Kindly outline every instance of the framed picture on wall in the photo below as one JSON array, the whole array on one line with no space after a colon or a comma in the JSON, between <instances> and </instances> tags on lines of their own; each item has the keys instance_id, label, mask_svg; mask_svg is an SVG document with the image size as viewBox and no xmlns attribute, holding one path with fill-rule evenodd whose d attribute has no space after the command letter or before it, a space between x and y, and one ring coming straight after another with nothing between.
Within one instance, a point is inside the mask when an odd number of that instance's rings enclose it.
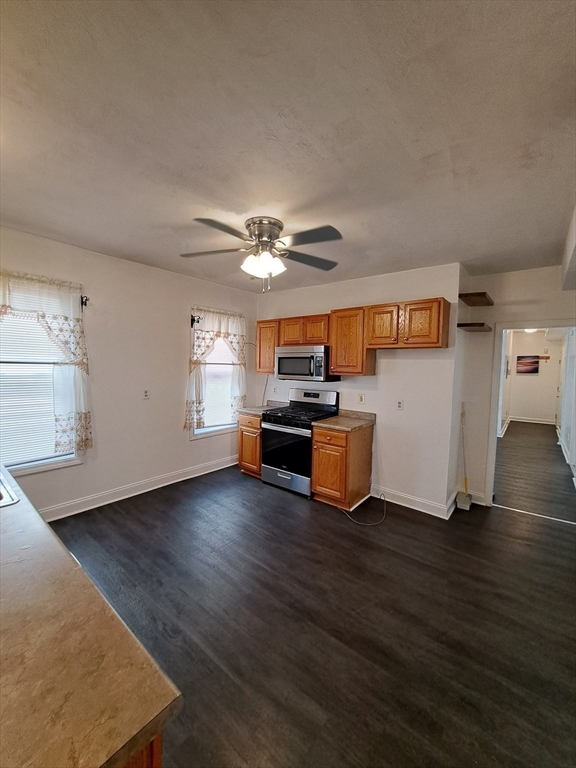
<instances>
[{"instance_id":1,"label":"framed picture on wall","mask_svg":"<svg viewBox=\"0 0 576 768\"><path fill-rule=\"evenodd\" d=\"M534 375L539 373L539 355L519 355L516 359L516 373L519 375L530 374Z\"/></svg>"}]
</instances>

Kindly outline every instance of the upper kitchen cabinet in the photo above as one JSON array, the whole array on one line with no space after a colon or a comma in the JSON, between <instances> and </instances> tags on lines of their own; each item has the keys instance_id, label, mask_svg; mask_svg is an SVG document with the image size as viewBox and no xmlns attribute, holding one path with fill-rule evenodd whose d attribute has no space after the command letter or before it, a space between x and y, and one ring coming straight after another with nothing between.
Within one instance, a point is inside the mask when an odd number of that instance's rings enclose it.
<instances>
[{"instance_id":1,"label":"upper kitchen cabinet","mask_svg":"<svg viewBox=\"0 0 576 768\"><path fill-rule=\"evenodd\" d=\"M304 343L304 317L294 317L292 318L282 318L279 322L279 342L278 346L290 346L299 345Z\"/></svg>"},{"instance_id":2,"label":"upper kitchen cabinet","mask_svg":"<svg viewBox=\"0 0 576 768\"><path fill-rule=\"evenodd\" d=\"M436 299L423 300L404 303L402 313L400 338L402 347L448 347L449 318L450 304L445 298L434 298Z\"/></svg>"},{"instance_id":3,"label":"upper kitchen cabinet","mask_svg":"<svg viewBox=\"0 0 576 768\"><path fill-rule=\"evenodd\" d=\"M364 319L365 311L363 307L336 310L331 312L330 317L330 373L337 375L375 375L375 350L366 348L364 342Z\"/></svg>"},{"instance_id":4,"label":"upper kitchen cabinet","mask_svg":"<svg viewBox=\"0 0 576 768\"><path fill-rule=\"evenodd\" d=\"M399 304L387 304L383 305L370 306L366 308L366 346L370 347L379 348L387 346L398 346L398 330L400 315L400 308Z\"/></svg>"},{"instance_id":5,"label":"upper kitchen cabinet","mask_svg":"<svg viewBox=\"0 0 576 768\"><path fill-rule=\"evenodd\" d=\"M431 348L446 347L448 343L449 317L450 304L444 297L393 304L375 305L366 308L366 345L370 348Z\"/></svg>"},{"instance_id":6,"label":"upper kitchen cabinet","mask_svg":"<svg viewBox=\"0 0 576 768\"><path fill-rule=\"evenodd\" d=\"M329 314L307 316L303 318L304 324L304 343L308 345L327 345L329 342Z\"/></svg>"},{"instance_id":7,"label":"upper kitchen cabinet","mask_svg":"<svg viewBox=\"0 0 576 768\"><path fill-rule=\"evenodd\" d=\"M278 345L279 331L279 320L265 320L257 322L256 366L256 372L266 374L274 374L275 360L275 349Z\"/></svg>"},{"instance_id":8,"label":"upper kitchen cabinet","mask_svg":"<svg viewBox=\"0 0 576 768\"><path fill-rule=\"evenodd\" d=\"M321 315L315 315L299 317L282 318L279 322L279 346L312 345L327 345L329 342L329 336L328 332L329 324L329 314L323 314Z\"/></svg>"}]
</instances>

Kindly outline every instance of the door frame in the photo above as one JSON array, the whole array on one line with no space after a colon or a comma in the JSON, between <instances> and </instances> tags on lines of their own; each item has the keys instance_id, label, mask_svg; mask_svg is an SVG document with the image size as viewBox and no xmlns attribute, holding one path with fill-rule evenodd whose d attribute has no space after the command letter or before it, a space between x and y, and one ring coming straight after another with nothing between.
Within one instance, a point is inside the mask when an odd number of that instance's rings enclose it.
<instances>
[{"instance_id":1,"label":"door frame","mask_svg":"<svg viewBox=\"0 0 576 768\"><path fill-rule=\"evenodd\" d=\"M574 327L574 319L557 319L553 320L529 320L496 322L494 326L494 344L489 429L487 452L484 504L491 507L494 491L495 472L498 426L498 420L501 380L501 372L504 334L504 330L522 330L526 328L545 328Z\"/></svg>"}]
</instances>

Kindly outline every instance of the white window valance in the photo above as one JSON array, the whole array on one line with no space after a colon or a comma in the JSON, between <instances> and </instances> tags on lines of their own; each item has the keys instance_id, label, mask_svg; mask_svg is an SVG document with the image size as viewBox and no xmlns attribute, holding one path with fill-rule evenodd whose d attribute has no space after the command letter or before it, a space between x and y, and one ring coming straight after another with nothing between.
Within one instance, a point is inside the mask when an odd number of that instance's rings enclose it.
<instances>
[{"instance_id":1,"label":"white window valance","mask_svg":"<svg viewBox=\"0 0 576 768\"><path fill-rule=\"evenodd\" d=\"M6 271L0 271L0 319L6 324L2 340L2 359L14 362L28 362L32 353L24 341L31 323L40 328L49 342L54 355L50 361L54 366L55 454L65 454L92 448L92 432L88 388L89 368L81 305L82 285L55 280L44 277ZM17 343L20 335L22 343Z\"/></svg>"},{"instance_id":2,"label":"white window valance","mask_svg":"<svg viewBox=\"0 0 576 768\"><path fill-rule=\"evenodd\" d=\"M245 318L241 315L221 310L196 306L192 308L192 315L203 318L191 328L191 354L189 362L189 380L186 407L185 429L202 429L205 425L206 367L207 358L213 350L217 339L223 339L231 351L234 358L231 389L230 416L231 422L237 421L237 410L246 404L246 370L245 341L246 337Z\"/></svg>"}]
</instances>

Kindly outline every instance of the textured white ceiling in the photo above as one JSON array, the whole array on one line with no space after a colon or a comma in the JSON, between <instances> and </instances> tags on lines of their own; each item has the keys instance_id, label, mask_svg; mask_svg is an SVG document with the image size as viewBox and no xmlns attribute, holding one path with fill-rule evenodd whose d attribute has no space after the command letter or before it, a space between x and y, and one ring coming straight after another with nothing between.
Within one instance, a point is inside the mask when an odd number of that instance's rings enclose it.
<instances>
[{"instance_id":1,"label":"textured white ceiling","mask_svg":"<svg viewBox=\"0 0 576 768\"><path fill-rule=\"evenodd\" d=\"M2 2L2 204L5 225L83 247L248 290L261 289L240 270L241 254L181 259L180 252L233 247L240 241L191 221L195 217L214 217L242 230L245 217L261 213L283 219L288 233L329 223L341 230L345 240L298 249L339 261L339 266L328 274L294 263L273 284L280 289L458 261L475 274L515 270L560 263L575 195L575 3L564 0L440 1L287 0L243 1L43 0Z\"/></svg>"}]
</instances>

